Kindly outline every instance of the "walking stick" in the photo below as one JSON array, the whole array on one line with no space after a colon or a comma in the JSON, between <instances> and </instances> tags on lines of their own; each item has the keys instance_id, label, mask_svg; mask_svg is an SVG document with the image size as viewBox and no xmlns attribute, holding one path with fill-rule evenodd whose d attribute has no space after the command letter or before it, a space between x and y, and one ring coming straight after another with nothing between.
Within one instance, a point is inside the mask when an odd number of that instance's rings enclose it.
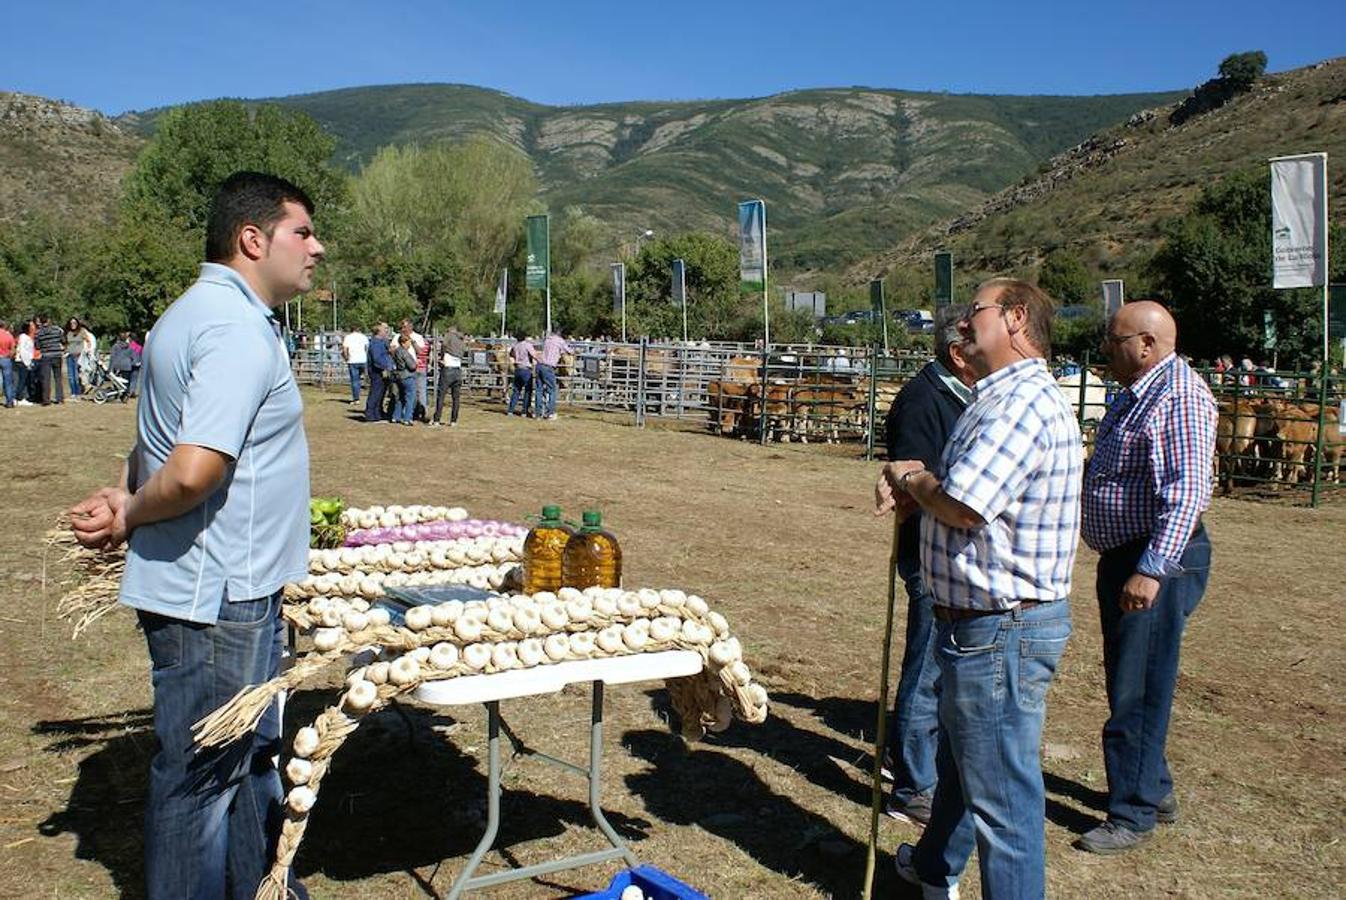
<instances>
[{"instance_id":1,"label":"walking stick","mask_svg":"<svg viewBox=\"0 0 1346 900\"><path fill-rule=\"evenodd\" d=\"M877 720L872 777L872 791L870 825L862 896L863 900L870 900L876 864L876 849L883 794L882 779L882 769L884 746L886 738L887 706L891 648L895 610L896 575L900 538L900 518L894 509L894 523L888 571L887 609L882 651Z\"/></svg>"}]
</instances>

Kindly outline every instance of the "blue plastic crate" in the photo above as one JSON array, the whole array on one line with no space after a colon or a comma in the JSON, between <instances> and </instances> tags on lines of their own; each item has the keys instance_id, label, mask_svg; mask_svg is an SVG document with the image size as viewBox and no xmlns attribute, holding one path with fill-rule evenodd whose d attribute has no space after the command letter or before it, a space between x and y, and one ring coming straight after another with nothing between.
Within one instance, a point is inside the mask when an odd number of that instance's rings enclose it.
<instances>
[{"instance_id":1,"label":"blue plastic crate","mask_svg":"<svg viewBox=\"0 0 1346 900\"><path fill-rule=\"evenodd\" d=\"M583 895L575 900L619 900L624 889L633 885L638 887L643 892L645 900L709 900L708 896L693 888L651 865L645 864L633 869L622 871L615 876L607 889L600 892Z\"/></svg>"}]
</instances>

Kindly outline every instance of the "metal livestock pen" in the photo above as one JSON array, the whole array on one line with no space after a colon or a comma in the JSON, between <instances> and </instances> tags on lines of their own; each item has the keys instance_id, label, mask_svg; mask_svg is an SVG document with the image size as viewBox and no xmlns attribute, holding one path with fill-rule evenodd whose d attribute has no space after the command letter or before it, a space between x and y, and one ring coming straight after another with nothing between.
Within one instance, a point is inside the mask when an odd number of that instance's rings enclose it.
<instances>
[{"instance_id":1,"label":"metal livestock pen","mask_svg":"<svg viewBox=\"0 0 1346 900\"><path fill-rule=\"evenodd\" d=\"M642 342L570 341L573 351L558 368L557 405L630 415L638 427L653 419L695 423L711 433L766 443L771 441L862 445L868 459L883 449L883 418L900 387L930 359L927 353L899 352L886 355L872 347L773 344L767 351L754 345L723 342ZM1344 439L1341 418L1346 379L1314 373L1225 373L1201 369L1220 406L1220 437L1211 472L1225 491L1266 495L1308 490L1315 506L1323 491L1341 489L1339 470ZM502 403L508 399L512 378L507 339L470 339L463 384L467 394ZM1094 427L1119 388L1088 353L1061 384L1081 423L1087 447L1092 445ZM337 333L305 335L292 359L296 380L326 389L346 387L348 378ZM440 338L433 335L428 382L432 397L437 383Z\"/></svg>"}]
</instances>

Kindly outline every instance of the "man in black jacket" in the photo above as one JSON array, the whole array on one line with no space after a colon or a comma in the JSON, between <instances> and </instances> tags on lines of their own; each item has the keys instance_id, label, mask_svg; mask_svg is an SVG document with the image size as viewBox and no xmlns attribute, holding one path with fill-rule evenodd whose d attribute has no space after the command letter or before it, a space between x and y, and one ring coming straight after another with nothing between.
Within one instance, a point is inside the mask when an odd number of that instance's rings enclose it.
<instances>
[{"instance_id":1,"label":"man in black jacket","mask_svg":"<svg viewBox=\"0 0 1346 900\"><path fill-rule=\"evenodd\" d=\"M886 761L893 780L893 792L885 811L894 818L923 826L929 820L936 779L935 759L939 721L934 687L938 671L932 652L933 620L933 597L922 578L919 554L921 519L919 508L902 522L897 569L908 595L906 639L894 711L888 730ZM936 318L936 357L901 389L886 417L886 445L889 460L922 460L928 469L936 469L948 437L969 399L975 378L961 355L962 338L957 329L958 313L944 306ZM876 491L889 487L881 474Z\"/></svg>"}]
</instances>

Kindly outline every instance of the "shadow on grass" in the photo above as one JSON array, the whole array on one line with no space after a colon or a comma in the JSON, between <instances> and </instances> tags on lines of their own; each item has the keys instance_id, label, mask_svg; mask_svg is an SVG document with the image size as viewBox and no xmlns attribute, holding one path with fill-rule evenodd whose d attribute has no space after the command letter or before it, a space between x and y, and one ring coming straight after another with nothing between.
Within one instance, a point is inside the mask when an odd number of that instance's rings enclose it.
<instances>
[{"instance_id":1,"label":"shadow on grass","mask_svg":"<svg viewBox=\"0 0 1346 900\"><path fill-rule=\"evenodd\" d=\"M667 822L685 826L695 825L736 845L763 866L792 879L804 880L829 897L860 897L865 865L865 845L839 831L831 822L765 785L750 766L706 743L689 746L678 736L657 730L628 731L621 741L628 751L651 764L651 769L625 777L630 791L641 798L650 813ZM915 897L893 872L891 853L881 852L876 864L875 897ZM763 726L735 727L729 731L754 732Z\"/></svg>"},{"instance_id":2,"label":"shadow on grass","mask_svg":"<svg viewBox=\"0 0 1346 900\"><path fill-rule=\"evenodd\" d=\"M339 750L324 781L294 868L301 879L316 872L336 881L357 881L380 873L405 872L427 897L445 896L461 865L439 865L449 859L468 857L485 829L486 777L474 757L464 754L440 732L458 727L454 719L413 707L398 707L370 716ZM55 739L45 748L48 753L86 752L64 808L53 812L38 827L44 836L75 835L77 858L97 862L108 871L121 898L144 897L143 820L150 762L155 750L151 709L141 709L111 716L38 722L33 731ZM486 857L488 871L500 856L511 862L511 846L563 834L572 826L590 826L587 804L505 788L501 799L502 817L496 853ZM313 691L292 695L286 709L286 747L298 726L309 722L337 698L334 691ZM643 840L650 822L610 813L609 820L626 840ZM595 830L591 850L607 846ZM473 735L473 742L484 747L485 734Z\"/></svg>"}]
</instances>

